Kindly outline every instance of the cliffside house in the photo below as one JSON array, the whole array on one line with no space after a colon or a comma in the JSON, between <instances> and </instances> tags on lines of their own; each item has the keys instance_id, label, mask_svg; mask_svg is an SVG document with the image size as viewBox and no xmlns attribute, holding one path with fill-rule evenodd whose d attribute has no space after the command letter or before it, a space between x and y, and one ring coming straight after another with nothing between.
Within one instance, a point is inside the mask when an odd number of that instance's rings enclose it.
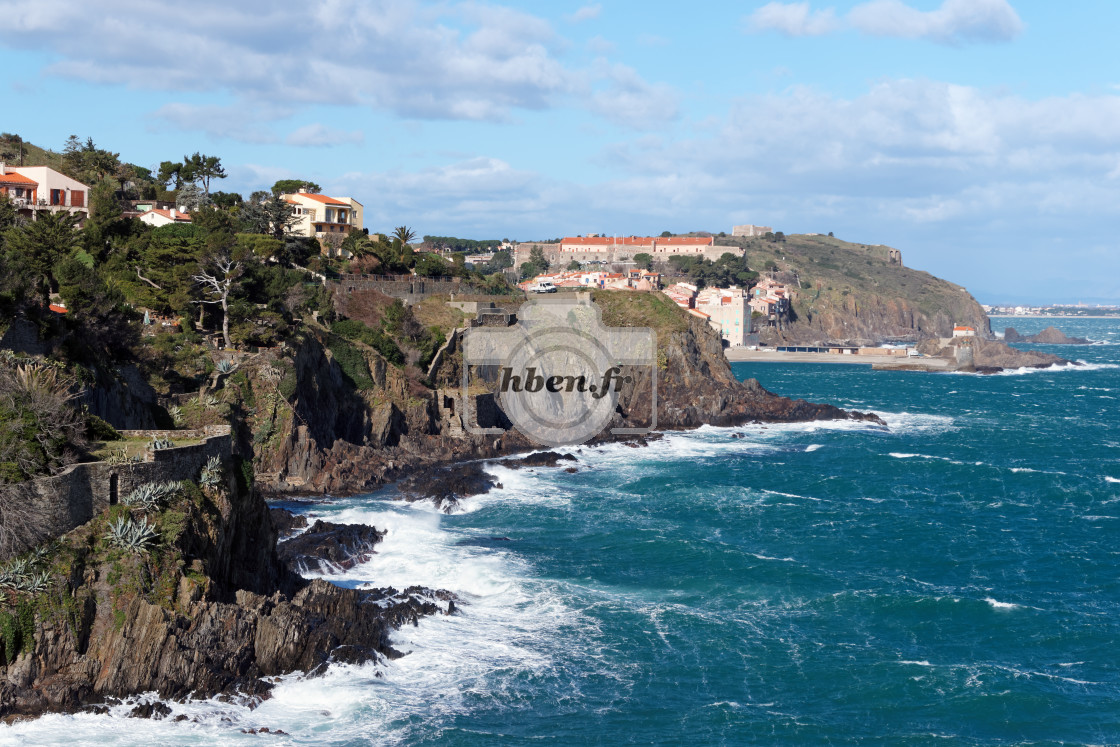
<instances>
[{"instance_id":1,"label":"cliffside house","mask_svg":"<svg viewBox=\"0 0 1120 747\"><path fill-rule=\"evenodd\" d=\"M664 289L662 292L682 308L687 309L693 309L698 290L696 286L688 283L677 283Z\"/></svg>"},{"instance_id":2,"label":"cliffside house","mask_svg":"<svg viewBox=\"0 0 1120 747\"><path fill-rule=\"evenodd\" d=\"M319 239L322 253L328 256L345 256L349 253L341 250L340 244L350 232L363 230L363 205L352 197L334 197L310 193L305 189L300 189L298 193L281 195L281 198L293 206L297 221L291 229L292 233L306 237Z\"/></svg>"},{"instance_id":3,"label":"cliffside house","mask_svg":"<svg viewBox=\"0 0 1120 747\"><path fill-rule=\"evenodd\" d=\"M970 326L955 326L953 332L953 338L968 337L976 337L976 329Z\"/></svg>"},{"instance_id":4,"label":"cliffside house","mask_svg":"<svg viewBox=\"0 0 1120 747\"><path fill-rule=\"evenodd\" d=\"M66 211L78 216L83 223L88 216L87 198L88 186L48 167L13 167L0 162L0 194L7 195L22 216L33 220L39 212L46 211L54 212Z\"/></svg>"},{"instance_id":5,"label":"cliffside house","mask_svg":"<svg viewBox=\"0 0 1120 747\"><path fill-rule=\"evenodd\" d=\"M752 310L760 314L770 321L776 321L778 316L788 314L790 307L792 293L789 287L770 278L764 278L751 289L749 305Z\"/></svg>"},{"instance_id":6,"label":"cliffside house","mask_svg":"<svg viewBox=\"0 0 1120 747\"><path fill-rule=\"evenodd\" d=\"M747 344L747 337L751 330L749 296L745 290L736 286L725 289L719 288L705 288L698 293L695 300L695 310L705 315L710 325L719 332L726 345L733 347L740 347Z\"/></svg>"}]
</instances>

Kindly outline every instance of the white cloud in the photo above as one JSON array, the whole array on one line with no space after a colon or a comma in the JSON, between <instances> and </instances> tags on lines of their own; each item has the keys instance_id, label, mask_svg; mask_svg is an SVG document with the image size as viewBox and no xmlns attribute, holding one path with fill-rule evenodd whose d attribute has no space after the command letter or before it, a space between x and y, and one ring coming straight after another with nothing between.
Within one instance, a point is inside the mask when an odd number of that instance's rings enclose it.
<instances>
[{"instance_id":1,"label":"white cloud","mask_svg":"<svg viewBox=\"0 0 1120 747\"><path fill-rule=\"evenodd\" d=\"M412 120L511 121L519 110L541 110L588 101L598 87L618 84L613 78L564 59L571 44L557 34L548 20L515 9L474 0L427 3L416 0L276 0L267 4L198 0L189 6L158 0L138 8L132 0L109 0L96 6L77 0L0 1L0 45L49 53L53 61L42 72L49 76L160 92L218 94L236 102L229 107L202 107L183 101L165 106L152 115L152 121L183 129L200 129L215 137L269 143L283 139L270 129L277 118L267 111L282 106L290 115L313 106L362 106ZM634 74L620 90L633 103L642 98L669 99L668 86L644 83ZM611 43L597 38L588 44L599 54L612 54ZM575 13L582 20L599 14L600 5L587 5ZM611 114L613 122L627 121Z\"/></svg>"},{"instance_id":2,"label":"white cloud","mask_svg":"<svg viewBox=\"0 0 1120 747\"><path fill-rule=\"evenodd\" d=\"M598 18L601 14L602 8L601 4L596 3L584 6L578 9L570 18L573 22L581 22Z\"/></svg>"},{"instance_id":3,"label":"white cloud","mask_svg":"<svg viewBox=\"0 0 1120 747\"><path fill-rule=\"evenodd\" d=\"M252 118L246 117L242 106L198 106L179 103L171 103L161 107L148 115L148 129L157 131L167 128L185 131L200 131L217 140L228 139L255 144L267 144L279 142L279 138L266 123L290 116L291 109L265 105L256 108Z\"/></svg>"},{"instance_id":4,"label":"white cloud","mask_svg":"<svg viewBox=\"0 0 1120 747\"><path fill-rule=\"evenodd\" d=\"M328 127L320 123L315 123L298 128L289 134L285 140L286 145L302 147L325 147L343 145L361 145L364 141L364 133L357 131L348 132Z\"/></svg>"},{"instance_id":5,"label":"white cloud","mask_svg":"<svg viewBox=\"0 0 1120 747\"><path fill-rule=\"evenodd\" d=\"M1011 41L1022 33L1024 24L1006 0L945 0L938 9L926 12L916 10L897 0L872 0L852 9L847 18L854 27L868 34L879 36L922 39L948 44L959 44L965 42L996 42Z\"/></svg>"},{"instance_id":6,"label":"white cloud","mask_svg":"<svg viewBox=\"0 0 1120 747\"><path fill-rule=\"evenodd\" d=\"M920 39L953 45L969 42L1004 42L1013 40L1023 32L1024 24L1007 0L944 0L939 8L929 11L918 10L899 0L870 0L852 8L846 16L838 18L833 7L813 11L809 2L770 2L747 17L748 25L754 31L777 31L789 36L816 36L850 28L875 36Z\"/></svg>"},{"instance_id":7,"label":"white cloud","mask_svg":"<svg viewBox=\"0 0 1120 747\"><path fill-rule=\"evenodd\" d=\"M648 83L632 68L622 64L604 65L601 75L607 86L592 93L588 107L599 115L613 122L635 129L661 128L666 122L676 119L679 113L675 91L668 86Z\"/></svg>"},{"instance_id":8,"label":"white cloud","mask_svg":"<svg viewBox=\"0 0 1120 747\"><path fill-rule=\"evenodd\" d=\"M111 0L96 6L76 0L40 0L36 2L0 2L0 44L51 52L58 60L45 69L48 74L99 83L124 83L135 88L168 91L226 91L249 103L281 101L294 105L317 104L366 104L410 117L433 118L503 119L516 108L539 109L578 87L580 74L565 68L555 55L564 45L545 20L510 9L474 2L426 5L410 0L363 2L358 0L282 1L244 6L216 0L201 0L191 4L152 2L139 9L131 0Z\"/></svg>"},{"instance_id":9,"label":"white cloud","mask_svg":"<svg viewBox=\"0 0 1120 747\"><path fill-rule=\"evenodd\" d=\"M778 2L771 2L758 9L748 17L749 26L755 31L777 31L788 36L813 36L826 34L836 30L838 26L834 10L830 8L819 11L811 11L809 1L788 3Z\"/></svg>"}]
</instances>

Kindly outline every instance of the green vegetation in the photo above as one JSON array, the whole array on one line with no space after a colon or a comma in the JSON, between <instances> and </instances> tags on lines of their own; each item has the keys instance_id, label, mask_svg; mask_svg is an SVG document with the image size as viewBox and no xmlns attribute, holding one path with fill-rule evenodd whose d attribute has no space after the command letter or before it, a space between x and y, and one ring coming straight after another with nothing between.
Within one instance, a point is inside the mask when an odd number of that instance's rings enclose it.
<instances>
[{"instance_id":1,"label":"green vegetation","mask_svg":"<svg viewBox=\"0 0 1120 747\"><path fill-rule=\"evenodd\" d=\"M669 257L669 263L677 272L686 276L699 287L728 287L734 285L746 288L754 284L758 278L758 273L750 269L751 265L748 259L727 251L714 262L705 258L680 255ZM636 255L636 260L643 255Z\"/></svg>"},{"instance_id":2,"label":"green vegetation","mask_svg":"<svg viewBox=\"0 0 1120 747\"><path fill-rule=\"evenodd\" d=\"M358 320L338 320L331 325L331 332L350 341L358 341L376 350L388 361L394 365L401 366L404 362L404 356L396 342L381 330L370 328Z\"/></svg>"},{"instance_id":3,"label":"green vegetation","mask_svg":"<svg viewBox=\"0 0 1120 747\"><path fill-rule=\"evenodd\" d=\"M424 247L433 250L447 250L466 253L480 253L499 247L505 240L494 239L484 240L476 240L445 236L437 236L425 235L422 239Z\"/></svg>"},{"instance_id":4,"label":"green vegetation","mask_svg":"<svg viewBox=\"0 0 1120 747\"><path fill-rule=\"evenodd\" d=\"M973 298L959 286L928 274L892 263L890 247L847 242L833 237L817 235L775 235L770 238L727 237L716 242L721 245L744 247L747 264L778 277L798 290L793 307L796 318L807 319L824 309L859 309L883 300L903 299L931 319L941 313L951 319L972 319L977 307Z\"/></svg>"},{"instance_id":5,"label":"green vegetation","mask_svg":"<svg viewBox=\"0 0 1120 747\"><path fill-rule=\"evenodd\" d=\"M667 335L687 330L689 325L688 314L665 295L658 293L633 293L613 291L593 291L592 299L602 310L602 323L606 326L649 327L656 332L660 346L665 340Z\"/></svg>"}]
</instances>

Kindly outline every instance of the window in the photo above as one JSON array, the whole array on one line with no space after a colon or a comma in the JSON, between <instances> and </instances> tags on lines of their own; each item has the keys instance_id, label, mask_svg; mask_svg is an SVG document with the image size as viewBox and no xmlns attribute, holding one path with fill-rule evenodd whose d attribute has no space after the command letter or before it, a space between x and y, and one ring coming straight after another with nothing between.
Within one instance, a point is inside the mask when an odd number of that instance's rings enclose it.
<instances>
[{"instance_id":1,"label":"window","mask_svg":"<svg viewBox=\"0 0 1120 747\"><path fill-rule=\"evenodd\" d=\"M84 191L80 190L73 190L71 193L71 207L84 207Z\"/></svg>"},{"instance_id":2,"label":"window","mask_svg":"<svg viewBox=\"0 0 1120 747\"><path fill-rule=\"evenodd\" d=\"M63 190L57 189L50 189L50 205L54 206L63 205Z\"/></svg>"}]
</instances>

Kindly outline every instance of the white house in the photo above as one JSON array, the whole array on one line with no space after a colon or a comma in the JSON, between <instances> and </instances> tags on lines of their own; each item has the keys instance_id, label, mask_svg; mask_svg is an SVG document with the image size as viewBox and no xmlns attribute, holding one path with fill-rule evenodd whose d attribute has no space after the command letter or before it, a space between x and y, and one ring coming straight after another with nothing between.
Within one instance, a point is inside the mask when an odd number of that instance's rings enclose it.
<instances>
[{"instance_id":1,"label":"white house","mask_svg":"<svg viewBox=\"0 0 1120 747\"><path fill-rule=\"evenodd\" d=\"M26 167L13 167L0 162L0 194L6 194L25 217L32 218L40 211L60 212L66 211L76 215L83 222L88 216L88 186L46 166Z\"/></svg>"},{"instance_id":2,"label":"white house","mask_svg":"<svg viewBox=\"0 0 1120 747\"><path fill-rule=\"evenodd\" d=\"M139 220L151 226L158 227L175 223L191 223L191 218L190 214L173 208L169 209L152 209L145 212L139 216Z\"/></svg>"}]
</instances>

